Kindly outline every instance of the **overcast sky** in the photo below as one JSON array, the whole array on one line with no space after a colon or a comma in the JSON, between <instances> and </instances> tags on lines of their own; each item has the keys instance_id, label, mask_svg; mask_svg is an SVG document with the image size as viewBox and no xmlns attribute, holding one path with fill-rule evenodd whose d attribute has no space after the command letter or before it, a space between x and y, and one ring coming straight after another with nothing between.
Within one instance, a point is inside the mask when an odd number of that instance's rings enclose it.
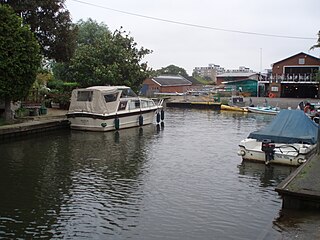
<instances>
[{"instance_id":1,"label":"overcast sky","mask_svg":"<svg viewBox=\"0 0 320 240\"><path fill-rule=\"evenodd\" d=\"M70 12L74 23L81 19L85 20L91 18L99 23L104 22L112 32L122 26L132 36L137 44L154 51L144 59L152 69L158 69L172 64L184 68L191 75L194 67L207 66L211 63L219 65L228 69L236 69L240 66L244 66L258 72L265 69L271 68L270 64L300 52L304 52L317 57L320 57L320 49L309 51L310 47L317 42L317 34L320 29L320 0L183 0L66 0L66 7ZM256 35L255 33L290 37L277 37ZM246 34L237 32L248 32L253 34ZM162 21L150 18L162 19Z\"/></svg>"}]
</instances>

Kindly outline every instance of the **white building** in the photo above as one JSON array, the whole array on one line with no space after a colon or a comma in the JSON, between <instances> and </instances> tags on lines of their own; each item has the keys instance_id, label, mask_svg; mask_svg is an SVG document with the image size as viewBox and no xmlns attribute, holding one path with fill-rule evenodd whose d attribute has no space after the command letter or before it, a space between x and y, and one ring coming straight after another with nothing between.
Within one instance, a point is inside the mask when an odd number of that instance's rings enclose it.
<instances>
[{"instance_id":1,"label":"white building","mask_svg":"<svg viewBox=\"0 0 320 240\"><path fill-rule=\"evenodd\" d=\"M225 72L225 69L219 65L213 64L208 64L208 66L206 67L195 67L193 71L193 75L201 76L201 77L205 78L209 78L215 83L216 83L216 79L217 75L221 74L221 73Z\"/></svg>"}]
</instances>

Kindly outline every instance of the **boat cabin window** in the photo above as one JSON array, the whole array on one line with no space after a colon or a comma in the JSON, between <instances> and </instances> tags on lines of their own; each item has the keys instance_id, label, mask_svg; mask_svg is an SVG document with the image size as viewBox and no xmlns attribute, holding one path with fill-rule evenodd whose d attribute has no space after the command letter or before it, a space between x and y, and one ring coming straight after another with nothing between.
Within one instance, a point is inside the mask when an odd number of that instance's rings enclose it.
<instances>
[{"instance_id":1,"label":"boat cabin window","mask_svg":"<svg viewBox=\"0 0 320 240\"><path fill-rule=\"evenodd\" d=\"M142 100L141 101L141 107L144 108L148 107L148 101Z\"/></svg>"},{"instance_id":2,"label":"boat cabin window","mask_svg":"<svg viewBox=\"0 0 320 240\"><path fill-rule=\"evenodd\" d=\"M113 102L117 100L118 93L112 93L114 94L110 94L104 95L104 96L106 103L111 102Z\"/></svg>"},{"instance_id":3,"label":"boat cabin window","mask_svg":"<svg viewBox=\"0 0 320 240\"><path fill-rule=\"evenodd\" d=\"M144 108L151 107L155 106L154 102L149 100L141 100L141 107Z\"/></svg>"},{"instance_id":4,"label":"boat cabin window","mask_svg":"<svg viewBox=\"0 0 320 240\"><path fill-rule=\"evenodd\" d=\"M122 89L122 92L120 97L123 98L137 97L137 95L131 90L133 89L128 88L130 89Z\"/></svg>"},{"instance_id":5,"label":"boat cabin window","mask_svg":"<svg viewBox=\"0 0 320 240\"><path fill-rule=\"evenodd\" d=\"M118 111L125 110L127 105L127 101L121 101L118 108Z\"/></svg>"},{"instance_id":6,"label":"boat cabin window","mask_svg":"<svg viewBox=\"0 0 320 240\"><path fill-rule=\"evenodd\" d=\"M140 101L138 100L132 100L131 102L130 100L129 106L129 110L131 110L135 109L140 108Z\"/></svg>"},{"instance_id":7,"label":"boat cabin window","mask_svg":"<svg viewBox=\"0 0 320 240\"><path fill-rule=\"evenodd\" d=\"M152 101L148 101L148 107L156 106L154 105L156 104Z\"/></svg>"},{"instance_id":8,"label":"boat cabin window","mask_svg":"<svg viewBox=\"0 0 320 240\"><path fill-rule=\"evenodd\" d=\"M92 101L93 91L78 91L77 94L77 101L90 101L88 102Z\"/></svg>"}]
</instances>

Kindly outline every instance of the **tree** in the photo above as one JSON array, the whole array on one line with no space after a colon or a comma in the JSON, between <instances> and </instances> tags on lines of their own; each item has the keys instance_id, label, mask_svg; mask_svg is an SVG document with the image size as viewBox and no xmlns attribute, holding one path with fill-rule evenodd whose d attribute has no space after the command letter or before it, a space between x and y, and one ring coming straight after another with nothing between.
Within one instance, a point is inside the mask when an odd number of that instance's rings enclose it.
<instances>
[{"instance_id":1,"label":"tree","mask_svg":"<svg viewBox=\"0 0 320 240\"><path fill-rule=\"evenodd\" d=\"M312 50L316 48L320 48L320 30L318 33L318 38L317 43L310 48L310 50Z\"/></svg>"},{"instance_id":2,"label":"tree","mask_svg":"<svg viewBox=\"0 0 320 240\"><path fill-rule=\"evenodd\" d=\"M112 34L104 24L100 24L90 19L86 22L80 21L78 25L79 31L78 40L79 44L76 49L74 56L70 62L67 78L68 81L73 81L78 82L80 86L85 87L96 85L126 85L132 87L135 91L139 88L142 82L149 74L147 63L141 62L144 56L152 52L151 51L142 47L138 49L134 39L121 28L113 33Z\"/></svg>"},{"instance_id":3,"label":"tree","mask_svg":"<svg viewBox=\"0 0 320 240\"><path fill-rule=\"evenodd\" d=\"M64 4L65 0L0 0L0 3L10 5L14 10L18 16L22 17L24 24L29 24L32 32L34 32L39 42L44 56L50 59L54 59L59 62L64 62L69 60L73 54L76 46L76 42L77 30L71 20L69 11L66 10Z\"/></svg>"},{"instance_id":4,"label":"tree","mask_svg":"<svg viewBox=\"0 0 320 240\"><path fill-rule=\"evenodd\" d=\"M5 100L5 120L12 120L11 107L11 101L18 101L25 97L36 78L37 71L40 64L39 46L37 41L30 29L28 25L23 25L21 18L17 16L11 8L11 7L0 4L0 33L1 31L0 40L0 99Z\"/></svg>"},{"instance_id":5,"label":"tree","mask_svg":"<svg viewBox=\"0 0 320 240\"><path fill-rule=\"evenodd\" d=\"M169 65L169 66L162 68L158 70L156 70L156 75L180 75L184 77L188 77L188 75L185 69L182 68L174 65Z\"/></svg>"},{"instance_id":6,"label":"tree","mask_svg":"<svg viewBox=\"0 0 320 240\"><path fill-rule=\"evenodd\" d=\"M317 72L315 77L317 82L318 82L318 98L320 98L320 71ZM317 43L310 48L310 50L312 50L316 48L320 48L320 30L318 33L318 38Z\"/></svg>"}]
</instances>

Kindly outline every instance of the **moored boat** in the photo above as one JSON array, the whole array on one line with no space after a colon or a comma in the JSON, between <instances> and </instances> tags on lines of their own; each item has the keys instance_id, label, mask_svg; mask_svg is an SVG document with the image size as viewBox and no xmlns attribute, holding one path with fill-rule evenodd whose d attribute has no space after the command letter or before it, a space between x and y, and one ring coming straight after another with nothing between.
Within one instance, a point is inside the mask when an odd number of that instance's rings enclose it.
<instances>
[{"instance_id":1,"label":"moored boat","mask_svg":"<svg viewBox=\"0 0 320 240\"><path fill-rule=\"evenodd\" d=\"M222 104L221 106L221 110L234 111L244 112L248 112L248 109L244 107L232 106Z\"/></svg>"},{"instance_id":2,"label":"moored boat","mask_svg":"<svg viewBox=\"0 0 320 240\"><path fill-rule=\"evenodd\" d=\"M280 108L276 107L269 106L265 106L259 107L261 106L253 107L249 106L248 108L247 106L248 111L253 113L257 113L266 114L275 115L279 113L280 112Z\"/></svg>"},{"instance_id":3,"label":"moored boat","mask_svg":"<svg viewBox=\"0 0 320 240\"><path fill-rule=\"evenodd\" d=\"M318 125L308 118L302 111L296 110L281 110L280 112L270 124L263 129L250 133L248 137L240 142L239 147L238 155L242 156L243 160L255 161L267 164L271 163L278 164L298 166L306 161L316 153L316 149L318 134Z\"/></svg>"},{"instance_id":4,"label":"moored boat","mask_svg":"<svg viewBox=\"0 0 320 240\"><path fill-rule=\"evenodd\" d=\"M157 104L151 99L138 97L131 89L130 87L124 86L96 86L82 89L76 89L72 91L71 101L67 117L70 122L71 129L94 131L108 131L141 126L153 123L156 115L157 123L160 123L160 119L163 120L164 116L162 108L162 100Z\"/></svg>"}]
</instances>

